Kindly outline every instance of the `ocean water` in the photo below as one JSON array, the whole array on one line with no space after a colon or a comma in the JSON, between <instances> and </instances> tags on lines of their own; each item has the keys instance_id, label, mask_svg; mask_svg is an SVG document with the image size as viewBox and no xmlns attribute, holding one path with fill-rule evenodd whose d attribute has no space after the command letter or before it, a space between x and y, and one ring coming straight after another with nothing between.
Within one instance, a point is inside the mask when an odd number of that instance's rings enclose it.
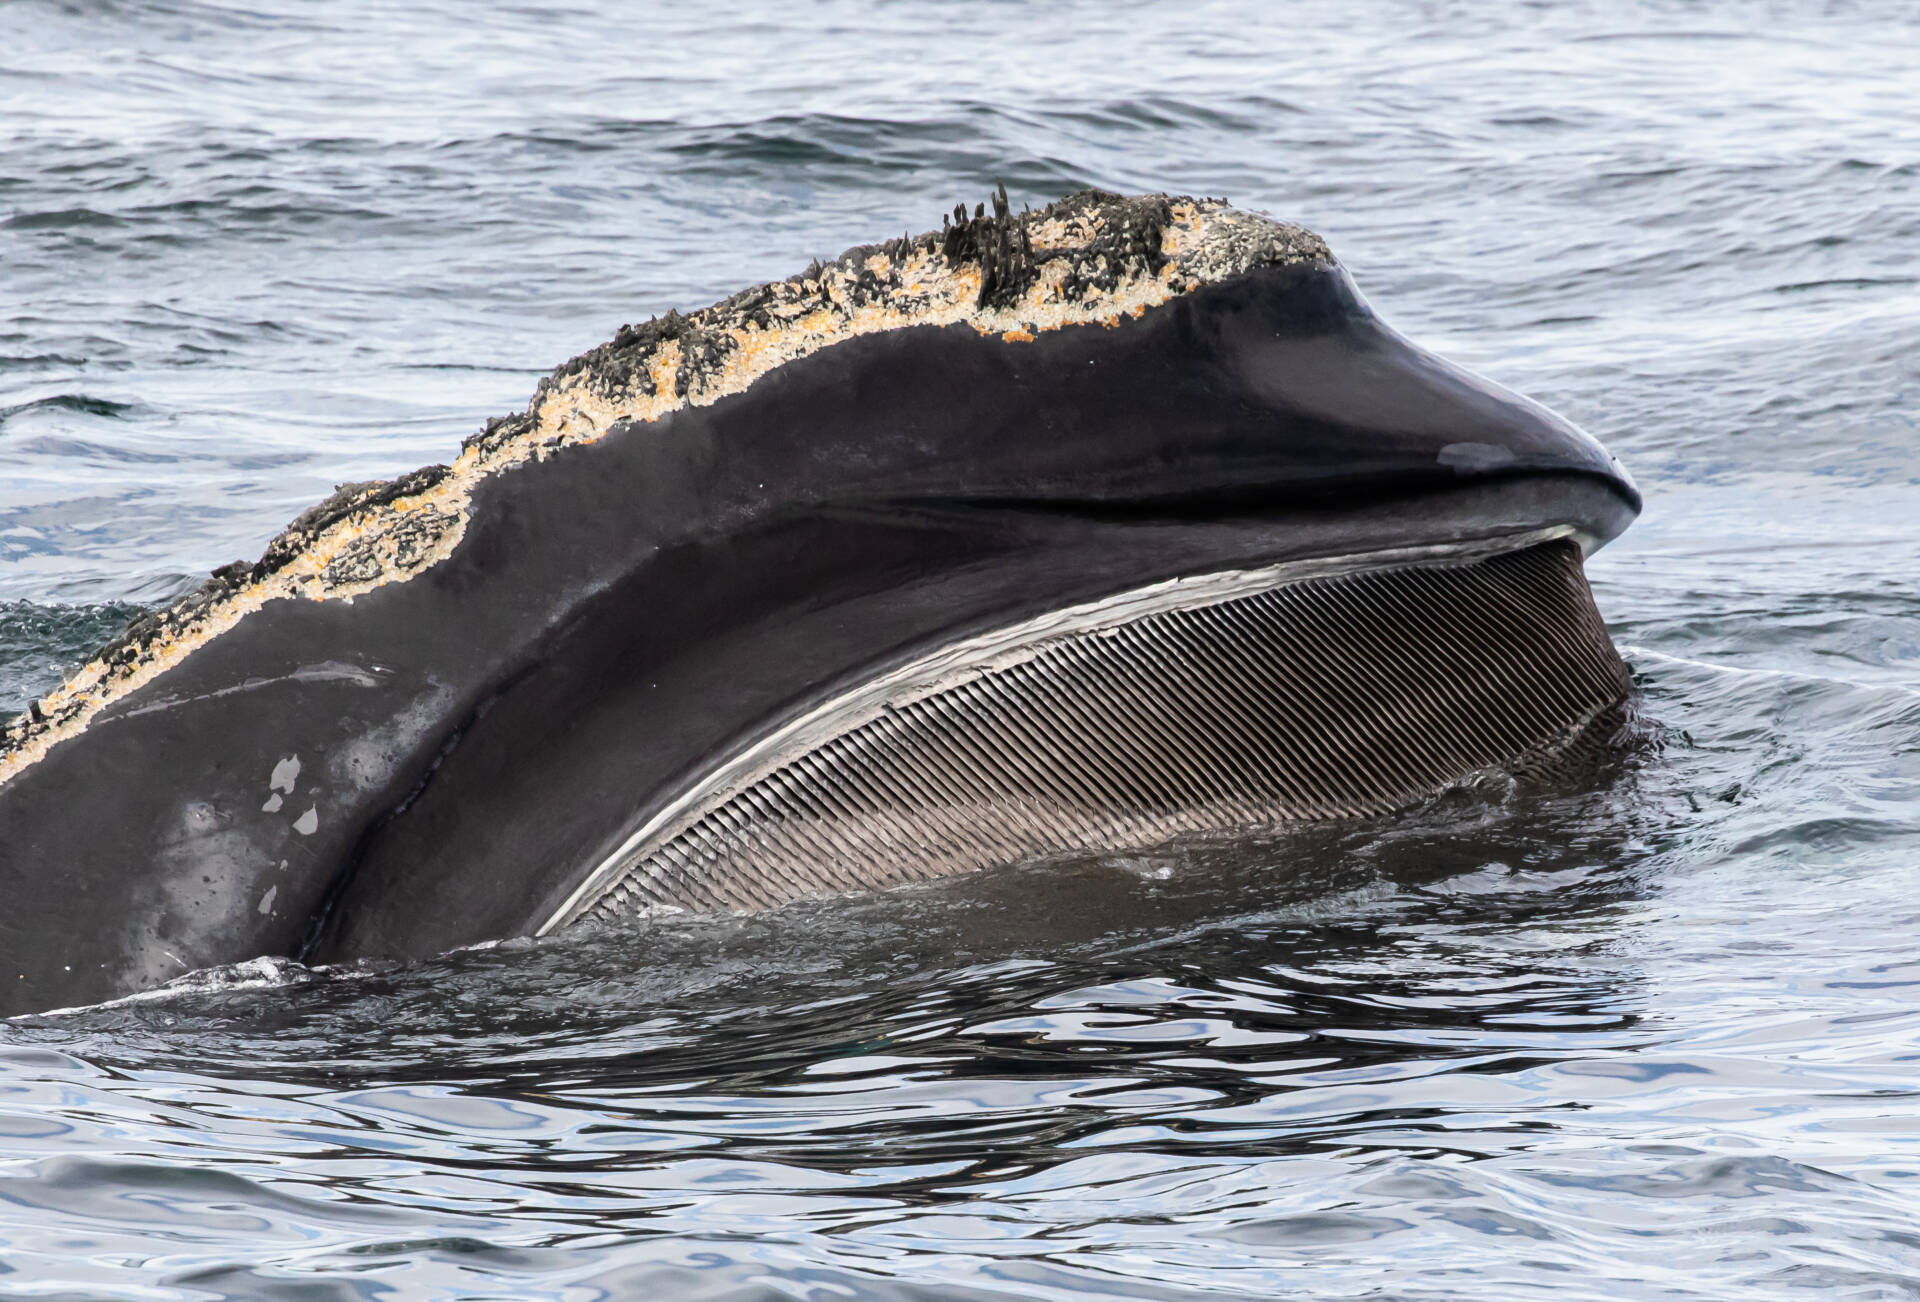
<instances>
[{"instance_id":1,"label":"ocean water","mask_svg":"<svg viewBox=\"0 0 1920 1302\"><path fill-rule=\"evenodd\" d=\"M998 182L1034 205L1082 185L1223 195L1323 232L1382 315L1411 336L1553 406L1609 442L1646 490L1646 515L1589 570L1640 689L1636 740L1610 762L1535 799L1492 780L1393 818L1254 842L1011 872L743 919L683 918L625 936L497 945L421 965L318 972L261 962L147 1000L0 1024L0 1298L291 1299L1695 1298L1920 1296L1920 36L1908 3L1271 4L713 3L682 8L9 0L0 6L0 714L18 709L135 612L246 556L330 486L444 459L485 417L521 407L540 373L634 319L703 303L855 243L925 228Z\"/></svg>"}]
</instances>

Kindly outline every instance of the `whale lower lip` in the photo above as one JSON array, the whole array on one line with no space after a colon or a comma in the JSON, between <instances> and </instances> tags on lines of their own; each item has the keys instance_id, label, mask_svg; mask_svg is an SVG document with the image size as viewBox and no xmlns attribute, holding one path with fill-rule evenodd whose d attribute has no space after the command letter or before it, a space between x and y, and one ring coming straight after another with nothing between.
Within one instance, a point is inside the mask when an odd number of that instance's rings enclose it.
<instances>
[{"instance_id":1,"label":"whale lower lip","mask_svg":"<svg viewBox=\"0 0 1920 1302\"><path fill-rule=\"evenodd\" d=\"M1486 767L1528 763L1574 737L1629 690L1581 574L1581 559L1631 522L1639 493L1602 448L1555 414L1426 353L1381 324L1315 236L1208 202L1082 195L1031 217L979 215L619 336L554 373L526 413L491 424L451 467L347 489L293 523L256 565L228 567L192 598L150 617L12 726L0 751L1 1010L97 1002L203 966L271 954L322 962L371 955L423 956L484 939L621 919L653 907L758 908L811 891L877 886L1037 855L1392 808Z\"/></svg>"}]
</instances>

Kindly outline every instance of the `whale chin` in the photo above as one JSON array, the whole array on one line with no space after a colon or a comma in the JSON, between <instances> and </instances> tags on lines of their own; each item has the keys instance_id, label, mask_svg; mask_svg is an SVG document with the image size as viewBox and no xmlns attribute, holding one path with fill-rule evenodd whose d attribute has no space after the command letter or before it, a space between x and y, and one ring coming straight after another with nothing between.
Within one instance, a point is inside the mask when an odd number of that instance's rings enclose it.
<instances>
[{"instance_id":1,"label":"whale chin","mask_svg":"<svg viewBox=\"0 0 1920 1302\"><path fill-rule=\"evenodd\" d=\"M804 894L871 888L1027 860L1392 810L1491 768L1536 768L1589 739L1630 689L1582 574L1583 557L1627 528L1641 501L1627 473L1593 440L1553 412L1422 350L1380 322L1317 235L1215 201L1086 192L1034 213L957 211L941 231L865 247L693 313L627 327L543 380L527 410L489 422L449 464L342 490L172 606L149 614L0 734L0 1012L97 1002L200 968L268 955L314 962L429 955L488 939L624 922L654 909L761 909Z\"/></svg>"},{"instance_id":2,"label":"whale chin","mask_svg":"<svg viewBox=\"0 0 1920 1302\"><path fill-rule=\"evenodd\" d=\"M612 926L656 910L760 910L809 894L870 889L1077 852L1142 850L1176 838L1382 813L1436 793L1478 770L1531 768L1571 749L1627 696L1628 681L1583 579L1579 546L1558 529L1544 536L1301 562L1166 581L966 639L831 697L719 764L670 799L600 864L538 929L543 933L585 921Z\"/></svg>"}]
</instances>

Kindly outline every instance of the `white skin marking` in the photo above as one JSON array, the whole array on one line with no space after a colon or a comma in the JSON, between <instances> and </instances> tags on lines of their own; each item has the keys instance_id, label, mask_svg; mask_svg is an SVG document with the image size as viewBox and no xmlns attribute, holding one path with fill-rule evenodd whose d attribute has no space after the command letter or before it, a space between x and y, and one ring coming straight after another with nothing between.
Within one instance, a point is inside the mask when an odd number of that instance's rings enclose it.
<instances>
[{"instance_id":1,"label":"white skin marking","mask_svg":"<svg viewBox=\"0 0 1920 1302\"><path fill-rule=\"evenodd\" d=\"M262 915L271 914L273 902L277 893L277 884L268 890L259 902L258 910Z\"/></svg>"},{"instance_id":2,"label":"white skin marking","mask_svg":"<svg viewBox=\"0 0 1920 1302\"><path fill-rule=\"evenodd\" d=\"M262 807L262 812L277 813L284 805L284 796L293 794L302 765L297 754L280 759L275 765L269 779L270 795Z\"/></svg>"},{"instance_id":3,"label":"white skin marking","mask_svg":"<svg viewBox=\"0 0 1920 1302\"><path fill-rule=\"evenodd\" d=\"M310 808L295 821L293 825L294 830L304 836L311 836L317 829L318 825L317 806Z\"/></svg>"}]
</instances>

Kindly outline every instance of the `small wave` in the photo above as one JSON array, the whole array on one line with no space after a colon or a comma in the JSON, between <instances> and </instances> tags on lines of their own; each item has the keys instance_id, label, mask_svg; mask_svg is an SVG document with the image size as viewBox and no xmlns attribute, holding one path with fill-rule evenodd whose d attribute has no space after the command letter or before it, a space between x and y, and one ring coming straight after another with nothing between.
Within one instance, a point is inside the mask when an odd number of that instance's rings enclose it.
<instances>
[{"instance_id":1,"label":"small wave","mask_svg":"<svg viewBox=\"0 0 1920 1302\"><path fill-rule=\"evenodd\" d=\"M1754 31L1736 28L1727 30L1707 29L1681 30L1646 30L1600 33L1572 36L1568 42L1574 44L1605 44L1643 41L1653 43L1732 42L1752 42L1763 38ZM1776 28L1765 32L1764 40L1770 43L1813 45L1817 42L1782 33Z\"/></svg>"},{"instance_id":2,"label":"small wave","mask_svg":"<svg viewBox=\"0 0 1920 1302\"><path fill-rule=\"evenodd\" d=\"M1787 863L1804 863L1814 854L1859 861L1868 847L1880 844L1905 844L1914 835L1914 822L1902 812L1882 816L1817 814L1785 817L1727 845L1727 857L1742 860L1757 860L1770 857Z\"/></svg>"},{"instance_id":3,"label":"small wave","mask_svg":"<svg viewBox=\"0 0 1920 1302\"><path fill-rule=\"evenodd\" d=\"M136 404L121 402L80 393L64 393L0 408L0 425L16 416L37 410L66 410L82 414L121 419L135 410Z\"/></svg>"},{"instance_id":4,"label":"small wave","mask_svg":"<svg viewBox=\"0 0 1920 1302\"><path fill-rule=\"evenodd\" d=\"M59 230L81 228L119 227L127 224L120 217L88 208L77 207L65 209L19 214L0 222L0 228L16 230Z\"/></svg>"},{"instance_id":5,"label":"small wave","mask_svg":"<svg viewBox=\"0 0 1920 1302\"><path fill-rule=\"evenodd\" d=\"M82 465L88 462L130 465L173 465L182 461L184 457L173 452L144 450L134 447L68 437L41 437L22 440L16 448L23 455L60 460L69 465Z\"/></svg>"},{"instance_id":6,"label":"small wave","mask_svg":"<svg viewBox=\"0 0 1920 1302\"><path fill-rule=\"evenodd\" d=\"M38 353L36 354L0 355L0 371L44 369L58 367L75 367L85 364L87 358L56 353Z\"/></svg>"},{"instance_id":7,"label":"small wave","mask_svg":"<svg viewBox=\"0 0 1920 1302\"><path fill-rule=\"evenodd\" d=\"M665 145L665 152L693 161L766 164L780 166L806 165L871 166L890 155L901 162L903 148L910 154L927 143L956 143L967 135L950 123L921 124L823 114L819 115L781 115L759 121L728 123L687 131L685 140Z\"/></svg>"},{"instance_id":8,"label":"small wave","mask_svg":"<svg viewBox=\"0 0 1920 1302\"><path fill-rule=\"evenodd\" d=\"M1166 95L1149 95L1115 100L1082 110L1045 112L1042 117L1128 131L1162 133L1197 126L1232 132L1251 132L1260 128L1262 118L1277 113L1298 114L1306 111L1291 102L1264 95L1233 102L1252 110L1245 113L1221 106L1208 105Z\"/></svg>"},{"instance_id":9,"label":"small wave","mask_svg":"<svg viewBox=\"0 0 1920 1302\"><path fill-rule=\"evenodd\" d=\"M1037 152L1019 142L1030 138L1041 115L1015 112L980 103L965 103L945 119L876 119L834 114L783 114L760 119L679 128L663 140L659 150L690 174L761 172L772 178L793 169L829 172L858 179L889 173L913 173L941 177L944 196L952 180L965 177L1004 181L1011 190L1047 198L1088 183L1089 178L1069 162Z\"/></svg>"},{"instance_id":10,"label":"small wave","mask_svg":"<svg viewBox=\"0 0 1920 1302\"><path fill-rule=\"evenodd\" d=\"M1890 276L1886 277L1850 277L1823 279L1779 285L1772 288L1772 292L1778 294L1800 293L1825 289L1865 289L1910 286L1920 282L1920 278L1909 276Z\"/></svg>"},{"instance_id":11,"label":"small wave","mask_svg":"<svg viewBox=\"0 0 1920 1302\"><path fill-rule=\"evenodd\" d=\"M1575 128L1583 124L1571 117L1544 111L1492 115L1488 120L1490 125L1506 127L1557 129Z\"/></svg>"},{"instance_id":12,"label":"small wave","mask_svg":"<svg viewBox=\"0 0 1920 1302\"><path fill-rule=\"evenodd\" d=\"M1672 654L1633 644L1621 643L1619 650L1630 661L1644 659L1686 666L1719 675L1806 683L1852 691L1864 691L1920 699L1920 689L1894 683L1865 683L1849 679L1794 670L1726 665Z\"/></svg>"},{"instance_id":13,"label":"small wave","mask_svg":"<svg viewBox=\"0 0 1920 1302\"><path fill-rule=\"evenodd\" d=\"M270 956L261 956L244 962L191 971L155 989L145 990L96 1004L65 1007L24 1015L26 1019L59 1017L210 994L221 994L304 985L316 979L318 972L292 960Z\"/></svg>"}]
</instances>

